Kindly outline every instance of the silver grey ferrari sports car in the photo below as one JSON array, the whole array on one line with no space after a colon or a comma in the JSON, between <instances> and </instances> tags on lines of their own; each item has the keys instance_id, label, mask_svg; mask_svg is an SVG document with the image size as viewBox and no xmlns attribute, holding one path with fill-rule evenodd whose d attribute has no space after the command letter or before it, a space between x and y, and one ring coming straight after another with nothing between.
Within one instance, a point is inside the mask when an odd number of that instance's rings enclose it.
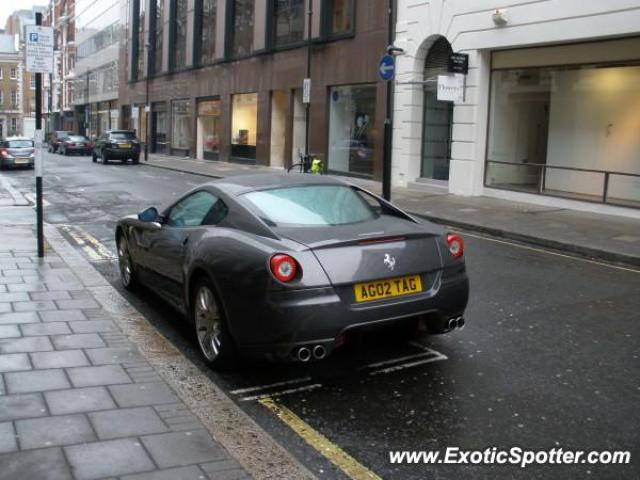
<instances>
[{"instance_id":1,"label":"silver grey ferrari sports car","mask_svg":"<svg viewBox=\"0 0 640 480\"><path fill-rule=\"evenodd\" d=\"M302 362L322 360L358 333L377 328L445 333L463 325L469 290L461 237L423 219L413 217L383 199L355 185L328 176L270 174L237 176L207 183L191 190L162 212L153 207L119 221L115 230L122 283L129 290L144 284L178 309L193 323L200 351L212 367L230 366L239 354Z\"/></svg>"}]
</instances>

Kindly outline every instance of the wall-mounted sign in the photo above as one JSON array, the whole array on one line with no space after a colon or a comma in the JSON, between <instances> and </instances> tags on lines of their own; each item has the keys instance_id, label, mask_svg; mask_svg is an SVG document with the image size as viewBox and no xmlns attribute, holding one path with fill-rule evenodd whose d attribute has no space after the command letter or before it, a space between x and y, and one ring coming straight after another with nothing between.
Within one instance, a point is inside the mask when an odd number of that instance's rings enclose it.
<instances>
[{"instance_id":1,"label":"wall-mounted sign","mask_svg":"<svg viewBox=\"0 0 640 480\"><path fill-rule=\"evenodd\" d=\"M393 56L389 55L385 55L381 57L378 67L378 74L380 79L384 81L389 81L393 79L395 75L395 60Z\"/></svg>"},{"instance_id":2,"label":"wall-mounted sign","mask_svg":"<svg viewBox=\"0 0 640 480\"><path fill-rule=\"evenodd\" d=\"M303 81L303 103L305 104L309 104L311 100L311 79L306 77Z\"/></svg>"},{"instance_id":3,"label":"wall-mounted sign","mask_svg":"<svg viewBox=\"0 0 640 480\"><path fill-rule=\"evenodd\" d=\"M454 53L450 55L448 62L448 72L453 73L468 74L469 54Z\"/></svg>"},{"instance_id":4,"label":"wall-mounted sign","mask_svg":"<svg viewBox=\"0 0 640 480\"><path fill-rule=\"evenodd\" d=\"M447 75L439 75L437 82L437 101L445 101L460 102L464 101L464 84L465 76L462 74L451 74Z\"/></svg>"},{"instance_id":5,"label":"wall-mounted sign","mask_svg":"<svg viewBox=\"0 0 640 480\"><path fill-rule=\"evenodd\" d=\"M27 25L25 28L25 56L26 70L33 73L53 73L53 61L54 57L53 48L54 44L53 33L53 28L33 25Z\"/></svg>"}]
</instances>

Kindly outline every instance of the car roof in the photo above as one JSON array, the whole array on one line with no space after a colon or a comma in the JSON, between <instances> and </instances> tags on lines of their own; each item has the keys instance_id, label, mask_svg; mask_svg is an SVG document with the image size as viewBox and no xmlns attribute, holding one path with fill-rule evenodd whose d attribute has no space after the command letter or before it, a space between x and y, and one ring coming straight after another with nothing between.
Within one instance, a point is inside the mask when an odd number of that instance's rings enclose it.
<instances>
[{"instance_id":1,"label":"car roof","mask_svg":"<svg viewBox=\"0 0 640 480\"><path fill-rule=\"evenodd\" d=\"M17 136L11 136L6 138L5 137L5 141L11 141L22 140L33 141L33 139L27 137Z\"/></svg>"},{"instance_id":2,"label":"car roof","mask_svg":"<svg viewBox=\"0 0 640 480\"><path fill-rule=\"evenodd\" d=\"M114 129L112 130L107 130L105 133L109 134L114 133L136 133L132 130Z\"/></svg>"},{"instance_id":3,"label":"car roof","mask_svg":"<svg viewBox=\"0 0 640 480\"><path fill-rule=\"evenodd\" d=\"M207 185L215 186L229 194L235 195L239 195L253 191L277 188L284 188L308 185L348 185L348 183L333 177L318 175L291 173L293 174L276 173L270 174L258 174L238 175L227 177L207 183Z\"/></svg>"}]
</instances>

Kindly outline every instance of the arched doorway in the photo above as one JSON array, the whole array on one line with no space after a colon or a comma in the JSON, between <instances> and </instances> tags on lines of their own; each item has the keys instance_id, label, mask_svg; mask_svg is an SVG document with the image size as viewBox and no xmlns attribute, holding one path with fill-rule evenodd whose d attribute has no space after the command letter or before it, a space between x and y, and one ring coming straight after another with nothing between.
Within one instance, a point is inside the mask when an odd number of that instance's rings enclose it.
<instances>
[{"instance_id":1,"label":"arched doorway","mask_svg":"<svg viewBox=\"0 0 640 480\"><path fill-rule=\"evenodd\" d=\"M424 74L424 103L421 162L421 177L439 180L449 180L449 166L451 155L451 136L453 113L453 103L437 101L437 77L448 73L448 62L453 49L445 37L440 37L431 45L425 61Z\"/></svg>"}]
</instances>

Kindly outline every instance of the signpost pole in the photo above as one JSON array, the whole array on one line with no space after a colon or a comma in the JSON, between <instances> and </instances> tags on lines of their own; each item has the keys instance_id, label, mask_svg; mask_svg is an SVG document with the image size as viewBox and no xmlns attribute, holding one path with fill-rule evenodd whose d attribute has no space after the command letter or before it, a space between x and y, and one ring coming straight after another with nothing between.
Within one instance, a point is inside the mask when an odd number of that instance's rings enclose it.
<instances>
[{"instance_id":1,"label":"signpost pole","mask_svg":"<svg viewBox=\"0 0 640 480\"><path fill-rule=\"evenodd\" d=\"M392 134L393 130L392 121L393 81L393 77L387 81L386 90L386 115L384 125L384 153L382 169L382 195L384 199L389 201L391 197L392 156ZM392 45L394 40L394 0L389 0L388 13L388 45Z\"/></svg>"},{"instance_id":2,"label":"signpost pole","mask_svg":"<svg viewBox=\"0 0 640 480\"><path fill-rule=\"evenodd\" d=\"M43 199L42 160L42 143L43 139L42 124L42 72L36 72L35 85L36 117L35 124L36 134L35 132L35 148L36 197L37 227L37 251L39 259L44 257ZM35 22L37 26L42 26L42 13L35 13Z\"/></svg>"},{"instance_id":3,"label":"signpost pole","mask_svg":"<svg viewBox=\"0 0 640 480\"><path fill-rule=\"evenodd\" d=\"M313 5L313 0L308 0L307 21L307 35L306 70L306 76L303 90L308 90L308 96L302 100L305 104L305 144L304 163L308 162L309 156L309 144L310 120L311 70L312 26Z\"/></svg>"}]
</instances>

